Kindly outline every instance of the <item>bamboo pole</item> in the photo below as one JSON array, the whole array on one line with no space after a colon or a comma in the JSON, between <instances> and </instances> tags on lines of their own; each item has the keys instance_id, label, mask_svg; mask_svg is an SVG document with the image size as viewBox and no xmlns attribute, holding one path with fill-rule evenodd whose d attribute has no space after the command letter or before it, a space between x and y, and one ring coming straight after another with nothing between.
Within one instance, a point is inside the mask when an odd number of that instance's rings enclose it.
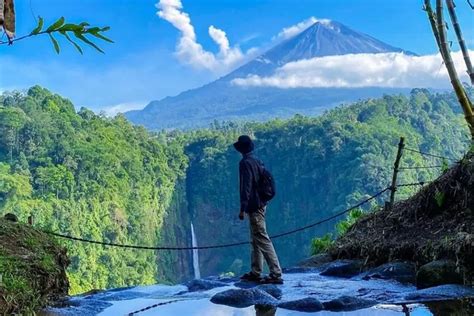
<instances>
[{"instance_id":1,"label":"bamboo pole","mask_svg":"<svg viewBox=\"0 0 474 316\"><path fill-rule=\"evenodd\" d=\"M459 79L450 54L449 44L447 40L446 27L443 15L443 5L442 0L437 0L436 17L435 19L431 5L430 0L425 0L425 8L434 33L439 49L447 70L454 90L464 113L464 115L469 127L471 135L471 143L474 144L474 117L471 100L470 101L462 84Z\"/></svg>"},{"instance_id":2,"label":"bamboo pole","mask_svg":"<svg viewBox=\"0 0 474 316\"><path fill-rule=\"evenodd\" d=\"M463 36L457 17L455 10L455 5L453 0L446 0L446 3L451 20L459 43L467 69L467 72L470 78L472 84L474 85L474 74L472 65L467 47L465 42Z\"/></svg>"},{"instance_id":3,"label":"bamboo pole","mask_svg":"<svg viewBox=\"0 0 474 316\"><path fill-rule=\"evenodd\" d=\"M428 17L437 45L438 49L439 49L441 54L442 54L441 48L440 50L441 45L437 28L436 18L435 14L432 9L431 4L431 0L426 0L424 1L425 5L424 9L427 13ZM443 56L443 60L444 62L444 58Z\"/></svg>"}]
</instances>

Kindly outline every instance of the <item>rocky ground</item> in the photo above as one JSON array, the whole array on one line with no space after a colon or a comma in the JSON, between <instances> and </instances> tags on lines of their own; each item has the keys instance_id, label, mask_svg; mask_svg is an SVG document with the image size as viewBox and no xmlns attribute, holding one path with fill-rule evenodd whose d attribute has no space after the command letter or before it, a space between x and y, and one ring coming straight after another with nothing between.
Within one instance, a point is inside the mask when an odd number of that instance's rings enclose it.
<instances>
[{"instance_id":1,"label":"rocky ground","mask_svg":"<svg viewBox=\"0 0 474 316\"><path fill-rule=\"evenodd\" d=\"M66 274L66 268L69 262L67 258L65 249L61 247L50 237L26 225L14 222L15 219L13 215L10 220L0 219L0 315L28 315L57 300L67 295L69 286Z\"/></svg>"},{"instance_id":2,"label":"rocky ground","mask_svg":"<svg viewBox=\"0 0 474 316\"><path fill-rule=\"evenodd\" d=\"M454 284L437 286L419 290L411 283L405 283L415 278L415 271L410 263L396 263L361 272L361 262L354 260L343 260L332 262L327 262L328 257L320 256L304 263L315 267L298 267L284 270L285 285L258 285L251 283L245 283L233 278L210 278L192 281L185 284L172 286L160 285L119 289L73 297L62 306L46 309L43 315L62 315L66 316L91 315L161 315L165 316L180 315L196 316L201 315L304 315L308 312L318 312L322 315L328 315L332 312L344 312L348 315L407 315L406 312L424 311L424 315L469 315L474 313L474 288Z\"/></svg>"},{"instance_id":3,"label":"rocky ground","mask_svg":"<svg viewBox=\"0 0 474 316\"><path fill-rule=\"evenodd\" d=\"M451 168L435 181L421 189L418 194L409 199L396 203L392 209L381 210L368 215L360 220L341 238L336 243L330 251L332 258L361 259L365 266L374 266L398 260L413 262L420 273L419 288L444 283L463 283L467 285L474 283L474 157L472 153Z\"/></svg>"}]
</instances>

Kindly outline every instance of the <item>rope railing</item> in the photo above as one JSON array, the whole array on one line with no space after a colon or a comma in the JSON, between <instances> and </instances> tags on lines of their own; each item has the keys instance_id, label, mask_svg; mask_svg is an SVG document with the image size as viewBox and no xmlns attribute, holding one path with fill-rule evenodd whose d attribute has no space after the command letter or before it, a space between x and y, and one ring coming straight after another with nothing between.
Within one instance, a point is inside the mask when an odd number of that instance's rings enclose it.
<instances>
[{"instance_id":1,"label":"rope railing","mask_svg":"<svg viewBox=\"0 0 474 316\"><path fill-rule=\"evenodd\" d=\"M460 160L456 159L447 157L435 154L429 153L415 149L407 147L404 147L404 150L420 154L421 155L422 155L435 158L447 160L455 162L457 162Z\"/></svg>"},{"instance_id":2,"label":"rope railing","mask_svg":"<svg viewBox=\"0 0 474 316\"><path fill-rule=\"evenodd\" d=\"M421 181L419 182L411 183L401 184L397 184L397 187L401 187L418 186L423 186L428 183L431 183L431 181Z\"/></svg>"},{"instance_id":3,"label":"rope railing","mask_svg":"<svg viewBox=\"0 0 474 316\"><path fill-rule=\"evenodd\" d=\"M135 249L148 250L198 250L209 249L226 248L248 244L250 244L250 241L245 241L215 245L206 246L188 247L164 246L145 246L113 243L81 238L72 236L49 231L43 230L44 233L65 239L88 243L114 247ZM302 231L311 228L329 221L360 207L365 204L377 198L390 189L390 187L388 187L348 208L329 217L311 224L282 233L270 236L271 239L275 239Z\"/></svg>"},{"instance_id":4,"label":"rope railing","mask_svg":"<svg viewBox=\"0 0 474 316\"><path fill-rule=\"evenodd\" d=\"M330 221L351 211L358 208L382 195L383 194L388 191L392 191L391 198L390 207L393 206L393 197L398 187L421 186L431 182L429 181L421 181L413 183L397 184L396 177L396 173L400 170L418 169L439 168L443 167L442 165L424 166L409 166L399 167L398 164L404 150L415 152L427 156L454 161L456 160L442 156L424 152L414 149L405 147L402 136L400 141L399 148L397 155L397 159L394 170L394 180L391 186L387 187L371 196L352 206L331 216L302 227L297 228L289 231L270 236L271 239L274 239L300 232ZM186 246L146 246L126 244L122 244L110 242L100 241L84 238L72 236L52 231L42 230L44 233L65 239L87 243L113 247L146 250L170 250L174 251L191 250L200 250L209 249L226 248L250 244L250 241L242 241L238 242L221 244L192 247Z\"/></svg>"},{"instance_id":5,"label":"rope railing","mask_svg":"<svg viewBox=\"0 0 474 316\"><path fill-rule=\"evenodd\" d=\"M164 302L154 304L138 310L129 313L126 315L131 316L136 315L143 312L148 311L155 308L166 305L181 301L184 301L182 300L173 300Z\"/></svg>"},{"instance_id":6,"label":"rope railing","mask_svg":"<svg viewBox=\"0 0 474 316\"><path fill-rule=\"evenodd\" d=\"M445 166L439 165L433 165L429 166L419 166L399 167L398 170L410 170L427 169L431 169L442 168Z\"/></svg>"}]
</instances>

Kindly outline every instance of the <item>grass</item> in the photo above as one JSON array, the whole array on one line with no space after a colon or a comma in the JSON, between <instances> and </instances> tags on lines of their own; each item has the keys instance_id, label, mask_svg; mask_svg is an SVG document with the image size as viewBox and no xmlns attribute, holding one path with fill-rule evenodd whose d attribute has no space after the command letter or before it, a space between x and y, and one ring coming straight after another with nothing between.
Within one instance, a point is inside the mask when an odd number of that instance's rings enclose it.
<instances>
[{"instance_id":1,"label":"grass","mask_svg":"<svg viewBox=\"0 0 474 316\"><path fill-rule=\"evenodd\" d=\"M9 314L32 315L46 305L51 300L67 293L67 281L65 271L67 260L60 246L47 236L25 225L10 222L0 219L0 273L1 277L0 288L0 314Z\"/></svg>"}]
</instances>

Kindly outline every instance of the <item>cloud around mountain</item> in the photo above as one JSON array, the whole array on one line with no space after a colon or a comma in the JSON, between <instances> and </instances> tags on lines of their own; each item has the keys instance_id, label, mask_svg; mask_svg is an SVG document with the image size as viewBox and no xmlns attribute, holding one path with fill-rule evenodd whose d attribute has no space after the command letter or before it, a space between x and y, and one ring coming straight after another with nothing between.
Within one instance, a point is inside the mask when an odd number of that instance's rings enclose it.
<instances>
[{"instance_id":1,"label":"cloud around mountain","mask_svg":"<svg viewBox=\"0 0 474 316\"><path fill-rule=\"evenodd\" d=\"M237 45L232 46L225 31L210 24L208 31L210 37L216 44L220 51L216 54L207 50L198 42L194 27L191 22L190 16L184 10L181 0L161 0L155 5L158 9L157 15L171 24L181 33L177 44L175 53L179 61L196 69L204 69L216 74L221 75L225 74L243 64L258 56L271 46L275 45L298 34L317 22L330 22L328 20L311 17L297 24L282 29L280 33L273 38L269 44L262 47L254 47L244 51Z\"/></svg>"},{"instance_id":2,"label":"cloud around mountain","mask_svg":"<svg viewBox=\"0 0 474 316\"><path fill-rule=\"evenodd\" d=\"M250 75L246 77L233 79L232 84L239 86L254 87L301 88L341 87L348 88L373 87L387 87L392 88L415 87L445 88L449 86L449 78L445 67L442 62L440 54L420 56L412 56L401 53L378 53L376 54L352 54L318 57L290 62L275 70L274 74L267 76ZM465 70L465 66L461 52L454 52L452 57L456 68L462 80L468 81Z\"/></svg>"}]
</instances>

